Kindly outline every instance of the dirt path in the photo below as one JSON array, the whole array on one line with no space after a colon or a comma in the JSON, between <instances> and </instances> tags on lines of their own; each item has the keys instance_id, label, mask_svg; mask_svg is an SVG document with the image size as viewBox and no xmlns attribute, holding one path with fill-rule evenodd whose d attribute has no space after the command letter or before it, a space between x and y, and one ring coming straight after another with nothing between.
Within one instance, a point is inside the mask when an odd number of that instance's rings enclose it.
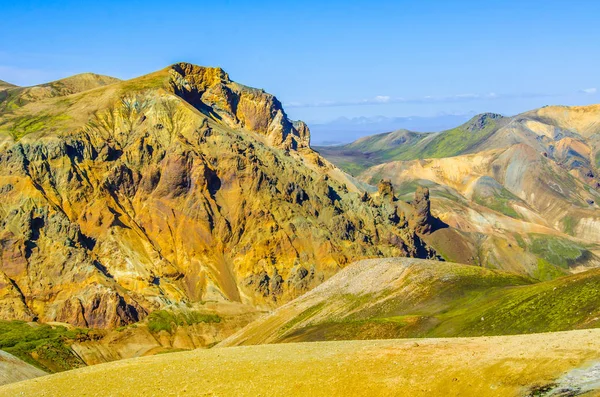
<instances>
[{"instance_id":1,"label":"dirt path","mask_svg":"<svg viewBox=\"0 0 600 397\"><path fill-rule=\"evenodd\" d=\"M532 388L559 384L565 379L584 379L596 370L594 364L600 362L600 329L555 333L497 337L326 342L251 346L246 347L218 348L140 358L99 365L0 387L0 396L259 396L467 396L525 396L532 392Z\"/></svg>"}]
</instances>

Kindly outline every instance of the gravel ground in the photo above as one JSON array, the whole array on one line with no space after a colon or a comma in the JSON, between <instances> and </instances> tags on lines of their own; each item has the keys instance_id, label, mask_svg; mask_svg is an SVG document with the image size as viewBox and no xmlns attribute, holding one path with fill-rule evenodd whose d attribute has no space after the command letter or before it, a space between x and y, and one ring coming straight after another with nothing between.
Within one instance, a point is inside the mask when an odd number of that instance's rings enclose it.
<instances>
[{"instance_id":1,"label":"gravel ground","mask_svg":"<svg viewBox=\"0 0 600 397\"><path fill-rule=\"evenodd\" d=\"M221 348L160 355L98 365L0 387L0 396L162 396L440 396L526 396L532 389L567 381L598 388L596 363L600 362L600 329L554 333L491 337L299 343Z\"/></svg>"}]
</instances>

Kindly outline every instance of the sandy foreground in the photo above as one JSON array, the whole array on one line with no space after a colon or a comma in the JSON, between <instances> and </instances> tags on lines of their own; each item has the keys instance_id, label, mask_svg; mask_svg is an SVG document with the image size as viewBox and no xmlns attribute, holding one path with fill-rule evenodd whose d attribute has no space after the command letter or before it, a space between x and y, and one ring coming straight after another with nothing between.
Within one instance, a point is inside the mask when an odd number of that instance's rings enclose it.
<instances>
[{"instance_id":1,"label":"sandy foreground","mask_svg":"<svg viewBox=\"0 0 600 397\"><path fill-rule=\"evenodd\" d=\"M582 392L591 389L585 396L600 396L600 371L594 372L600 362L600 329L553 333L494 337L297 343L221 348L166 354L108 363L43 377L0 387L0 396L278 396L527 396L533 387L566 382L577 383Z\"/></svg>"}]
</instances>

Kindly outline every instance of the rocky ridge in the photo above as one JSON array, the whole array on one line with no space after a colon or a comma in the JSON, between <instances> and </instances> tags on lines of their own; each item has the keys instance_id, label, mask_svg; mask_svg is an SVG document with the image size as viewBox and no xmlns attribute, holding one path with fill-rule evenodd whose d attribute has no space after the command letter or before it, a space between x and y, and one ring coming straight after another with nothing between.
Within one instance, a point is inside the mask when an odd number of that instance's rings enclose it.
<instances>
[{"instance_id":1,"label":"rocky ridge","mask_svg":"<svg viewBox=\"0 0 600 397\"><path fill-rule=\"evenodd\" d=\"M404 212L408 218L413 208L394 196L385 198L376 193L366 201L353 181L310 148L310 132L304 123L290 121L275 96L234 82L220 68L206 68L182 63L130 81L103 80L91 89L59 91L21 101L13 101L23 90L9 87L0 104L0 170L0 317L8 319L59 321L83 327L110 328L136 322L154 310L173 303L209 301L237 301L260 307L274 307L316 286L351 261L365 257L402 256L436 256L397 213Z\"/></svg>"}]
</instances>

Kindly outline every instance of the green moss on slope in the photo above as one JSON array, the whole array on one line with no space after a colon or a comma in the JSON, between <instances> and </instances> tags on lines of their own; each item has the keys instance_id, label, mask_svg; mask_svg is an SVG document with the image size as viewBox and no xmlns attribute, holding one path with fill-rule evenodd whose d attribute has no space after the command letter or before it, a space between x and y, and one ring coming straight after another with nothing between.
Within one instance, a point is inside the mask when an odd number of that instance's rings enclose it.
<instances>
[{"instance_id":1,"label":"green moss on slope","mask_svg":"<svg viewBox=\"0 0 600 397\"><path fill-rule=\"evenodd\" d=\"M163 331L172 332L176 327L181 326L192 325L202 323L217 323L221 322L221 317L215 314L209 314L191 310L174 312L169 310L159 310L151 313L148 317L148 329L152 332L158 332Z\"/></svg>"},{"instance_id":2,"label":"green moss on slope","mask_svg":"<svg viewBox=\"0 0 600 397\"><path fill-rule=\"evenodd\" d=\"M80 338L85 338L89 331L80 329L69 330L62 326L52 326L45 324L31 324L21 321L0 321L0 349L5 351L47 372L56 372L84 366L83 361L70 349L70 345L73 340Z\"/></svg>"},{"instance_id":3,"label":"green moss on slope","mask_svg":"<svg viewBox=\"0 0 600 397\"><path fill-rule=\"evenodd\" d=\"M28 134L38 132L46 129L50 129L56 126L63 121L69 120L70 117L66 115L55 115L44 114L30 117L26 116L18 117L6 120L2 123L0 123L0 132L4 132L10 134L16 141Z\"/></svg>"},{"instance_id":4,"label":"green moss on slope","mask_svg":"<svg viewBox=\"0 0 600 397\"><path fill-rule=\"evenodd\" d=\"M478 194L474 194L473 201L480 205L481 205L510 217L518 219L521 217L512 206L510 202L521 201L506 189L502 187L499 191L492 195L486 196Z\"/></svg>"},{"instance_id":5,"label":"green moss on slope","mask_svg":"<svg viewBox=\"0 0 600 397\"><path fill-rule=\"evenodd\" d=\"M489 121L484 127L478 130L469 131L463 126L447 131L438 135L433 139L424 147L420 150L413 152L407 151L403 156L402 160L421 158L437 158L450 157L465 153L489 137L497 128L497 123L494 121Z\"/></svg>"},{"instance_id":6,"label":"green moss on slope","mask_svg":"<svg viewBox=\"0 0 600 397\"><path fill-rule=\"evenodd\" d=\"M590 253L585 247L572 241L562 238L544 235L532 235L532 240L529 248L531 252L547 261L547 262L566 269L571 265L585 258Z\"/></svg>"},{"instance_id":7,"label":"green moss on slope","mask_svg":"<svg viewBox=\"0 0 600 397\"><path fill-rule=\"evenodd\" d=\"M541 281L546 281L555 279L559 277L567 275L567 271L557 266L550 263L542 258L538 258L536 272L532 275L537 279Z\"/></svg>"},{"instance_id":8,"label":"green moss on slope","mask_svg":"<svg viewBox=\"0 0 600 397\"><path fill-rule=\"evenodd\" d=\"M291 318L284 327L286 332L280 333L281 341L371 339L413 337L474 336L531 333L600 327L600 268L573 275L563 276L567 271L541 258L538 264L537 278L552 280L532 284L531 280L501 272L497 272L477 267L442 263L434 272L417 268L403 275L400 283L394 281L394 287L390 289L384 287L381 292L369 294L349 294L342 291L336 296L329 296L326 301L316 303L297 318Z\"/></svg>"},{"instance_id":9,"label":"green moss on slope","mask_svg":"<svg viewBox=\"0 0 600 397\"><path fill-rule=\"evenodd\" d=\"M506 290L492 291L471 302L467 309L453 315L452 311L444 315L449 318L446 323L431 333L432 337L451 334L468 335L495 335L561 331L582 328L600 328L600 271L594 270L589 272L524 287L514 287Z\"/></svg>"}]
</instances>

